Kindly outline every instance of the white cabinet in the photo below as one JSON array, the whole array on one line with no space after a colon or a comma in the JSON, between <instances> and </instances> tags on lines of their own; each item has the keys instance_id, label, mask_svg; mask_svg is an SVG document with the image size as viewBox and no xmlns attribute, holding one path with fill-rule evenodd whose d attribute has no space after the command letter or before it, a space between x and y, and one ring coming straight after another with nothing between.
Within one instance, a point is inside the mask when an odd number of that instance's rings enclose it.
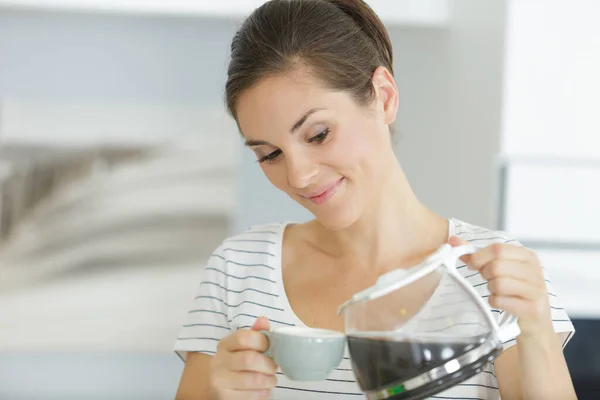
<instances>
[{"instance_id":1,"label":"white cabinet","mask_svg":"<svg viewBox=\"0 0 600 400\"><path fill-rule=\"evenodd\" d=\"M575 247L594 245L600 247L600 160L596 163L567 163L557 158L546 162L532 163L513 162L507 166L506 173L505 216L504 228L523 240L560 244L569 244Z\"/></svg>"},{"instance_id":2,"label":"white cabinet","mask_svg":"<svg viewBox=\"0 0 600 400\"><path fill-rule=\"evenodd\" d=\"M575 2L564 0L536 0L518 1L512 0L508 6L506 37L502 148L505 153L512 156L519 155L554 156L577 158L600 158L600 66L600 26L597 22L600 18L600 2L593 0L582 0Z\"/></svg>"},{"instance_id":3,"label":"white cabinet","mask_svg":"<svg viewBox=\"0 0 600 400\"><path fill-rule=\"evenodd\" d=\"M507 230L539 253L562 301L571 316L600 317L600 195L600 41L600 2L593 0L570 1L566 0L510 0L507 10L501 149L504 158L500 182L500 228Z\"/></svg>"},{"instance_id":4,"label":"white cabinet","mask_svg":"<svg viewBox=\"0 0 600 400\"><path fill-rule=\"evenodd\" d=\"M559 302L565 309L571 318L599 318L600 293L598 289L600 282L600 250L560 250L538 249L537 253L549 276L555 293L559 298Z\"/></svg>"},{"instance_id":5,"label":"white cabinet","mask_svg":"<svg viewBox=\"0 0 600 400\"><path fill-rule=\"evenodd\" d=\"M572 318L600 318L600 312L600 213L600 163L565 162L559 159L551 159L544 162L526 162L513 160L505 166L504 192L502 228L518 238L527 246L536 251L551 280L561 304Z\"/></svg>"}]
</instances>

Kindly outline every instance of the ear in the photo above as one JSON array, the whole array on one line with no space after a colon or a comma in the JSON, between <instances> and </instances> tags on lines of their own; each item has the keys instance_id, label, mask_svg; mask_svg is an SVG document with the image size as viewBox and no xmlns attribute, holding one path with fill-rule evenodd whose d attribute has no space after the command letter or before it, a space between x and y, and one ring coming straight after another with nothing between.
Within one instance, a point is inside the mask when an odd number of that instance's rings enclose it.
<instances>
[{"instance_id":1,"label":"ear","mask_svg":"<svg viewBox=\"0 0 600 400\"><path fill-rule=\"evenodd\" d=\"M372 81L375 93L375 100L378 110L383 112L384 124L391 125L396 119L399 104L399 94L394 78L387 68L380 66L375 71L373 74Z\"/></svg>"}]
</instances>

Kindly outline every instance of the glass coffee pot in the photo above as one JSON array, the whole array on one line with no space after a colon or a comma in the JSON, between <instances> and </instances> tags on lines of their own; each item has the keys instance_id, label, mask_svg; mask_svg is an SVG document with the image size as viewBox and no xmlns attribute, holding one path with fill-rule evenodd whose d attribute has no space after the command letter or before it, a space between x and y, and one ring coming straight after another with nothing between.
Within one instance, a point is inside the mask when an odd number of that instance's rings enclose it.
<instances>
[{"instance_id":1,"label":"glass coffee pot","mask_svg":"<svg viewBox=\"0 0 600 400\"><path fill-rule=\"evenodd\" d=\"M416 400L426 398L460 383L482 371L485 365L499 355L502 350L502 343L518 335L520 331L515 317L503 312L499 324L484 300L460 273L456 267L459 257L476 252L474 245L451 246L445 243L422 263L410 269L397 269L380 276L375 285L356 294L339 308L339 314L344 316L348 347L357 381L368 399Z\"/></svg>"}]
</instances>

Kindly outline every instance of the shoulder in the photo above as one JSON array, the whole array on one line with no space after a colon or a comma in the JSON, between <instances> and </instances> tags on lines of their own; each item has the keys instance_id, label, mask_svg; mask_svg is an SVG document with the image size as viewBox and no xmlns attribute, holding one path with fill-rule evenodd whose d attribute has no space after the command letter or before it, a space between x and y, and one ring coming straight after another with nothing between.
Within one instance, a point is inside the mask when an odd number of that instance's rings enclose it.
<instances>
[{"instance_id":1,"label":"shoulder","mask_svg":"<svg viewBox=\"0 0 600 400\"><path fill-rule=\"evenodd\" d=\"M287 223L275 223L271 224L256 225L238 234L233 235L223 240L213 252L210 257L209 263L215 263L223 267L230 263L240 266L247 266L262 265L269 266L280 256L282 236Z\"/></svg>"},{"instance_id":2,"label":"shoulder","mask_svg":"<svg viewBox=\"0 0 600 400\"><path fill-rule=\"evenodd\" d=\"M451 225L452 225L450 234L453 236L457 236L469 242L478 248L483 248L496 243L503 243L521 246L521 243L513 236L505 231L497 230L493 230L488 228L475 225L467 222L452 218L451 221Z\"/></svg>"},{"instance_id":3,"label":"shoulder","mask_svg":"<svg viewBox=\"0 0 600 400\"><path fill-rule=\"evenodd\" d=\"M255 225L240 233L229 237L223 240L221 247L251 246L259 248L264 247L269 247L266 245L272 245L277 244L280 240L287 223L279 223Z\"/></svg>"}]
</instances>

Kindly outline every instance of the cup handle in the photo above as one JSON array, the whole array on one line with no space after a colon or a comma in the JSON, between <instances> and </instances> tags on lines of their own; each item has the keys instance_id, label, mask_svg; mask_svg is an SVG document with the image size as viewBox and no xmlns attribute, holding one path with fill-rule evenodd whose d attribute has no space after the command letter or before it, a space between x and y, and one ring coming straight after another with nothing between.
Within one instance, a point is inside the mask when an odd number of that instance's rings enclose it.
<instances>
[{"instance_id":1,"label":"cup handle","mask_svg":"<svg viewBox=\"0 0 600 400\"><path fill-rule=\"evenodd\" d=\"M267 339L269 343L267 350L263 353L267 356L272 359L273 359L273 355L272 353L273 347L272 345L273 343L271 339L272 339L272 334L270 331L264 330L260 330L259 332L266 336Z\"/></svg>"}]
</instances>

